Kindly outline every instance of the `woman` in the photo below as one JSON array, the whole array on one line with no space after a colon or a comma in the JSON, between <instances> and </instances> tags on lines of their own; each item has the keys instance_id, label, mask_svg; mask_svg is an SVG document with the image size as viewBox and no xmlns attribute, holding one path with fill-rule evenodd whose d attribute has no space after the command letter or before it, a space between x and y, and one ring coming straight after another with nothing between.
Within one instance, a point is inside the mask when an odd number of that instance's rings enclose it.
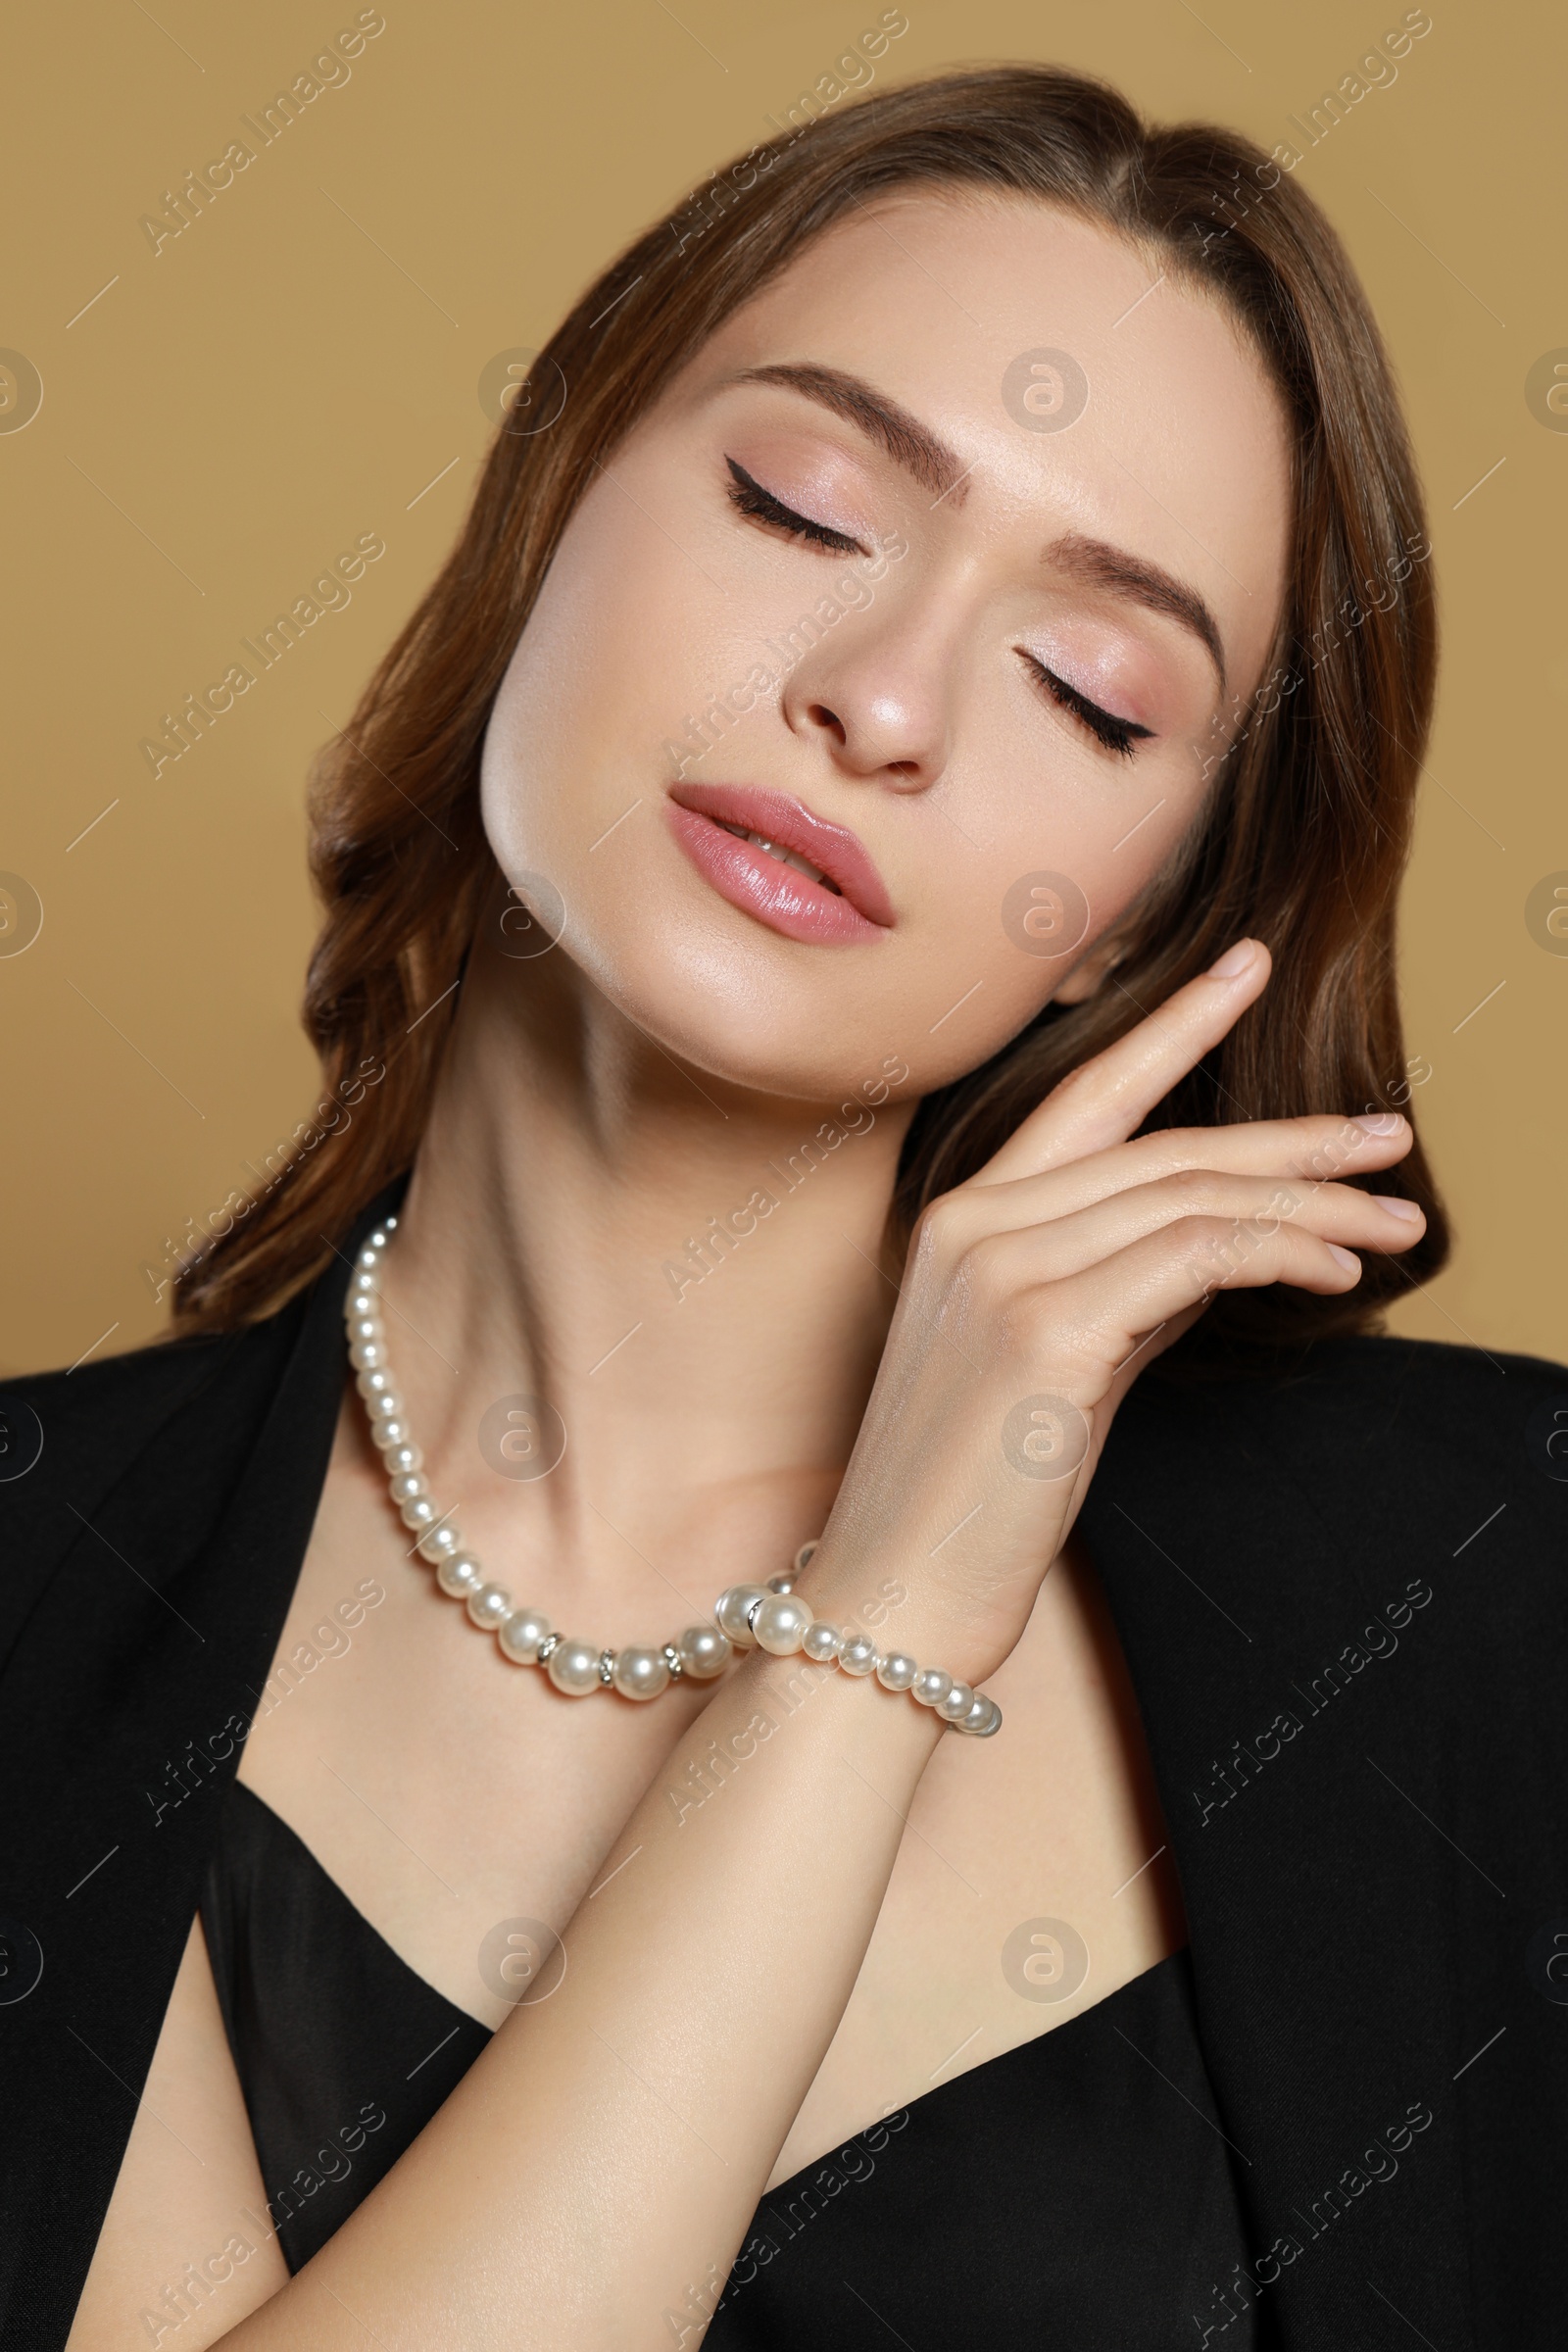
<instances>
[{"instance_id":1,"label":"woman","mask_svg":"<svg viewBox=\"0 0 1568 2352\"><path fill-rule=\"evenodd\" d=\"M13 1982L12 2343L346 2346L936 2343L957 2327L987 2345L1544 2343L1562 2023L1537 1937L1563 1903L1545 1833L1562 1786L1548 1509L1525 1427L1564 1377L1550 1367L1365 1338L1379 1302L1443 1262L1445 1227L1412 1129L1393 973L1393 906L1432 696L1434 615L1418 492L1379 340L1340 246L1294 180L1228 132L1147 129L1113 92L1066 74L1006 67L892 91L755 153L635 245L576 306L505 416L460 544L318 779L314 856L327 909L309 993L327 1093L287 1172L182 1273L173 1344L19 1391L45 1443L15 1497ZM1528 1736L1498 1770L1503 1708Z\"/></svg>"}]
</instances>

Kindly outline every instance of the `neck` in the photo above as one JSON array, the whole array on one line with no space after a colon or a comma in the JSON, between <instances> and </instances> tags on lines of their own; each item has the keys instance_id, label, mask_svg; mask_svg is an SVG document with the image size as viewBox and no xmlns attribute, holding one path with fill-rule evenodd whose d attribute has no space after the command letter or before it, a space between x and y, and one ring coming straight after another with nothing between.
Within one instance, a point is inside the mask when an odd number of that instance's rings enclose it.
<instances>
[{"instance_id":1,"label":"neck","mask_svg":"<svg viewBox=\"0 0 1568 2352\"><path fill-rule=\"evenodd\" d=\"M393 1358L434 1490L475 1544L568 1558L602 1588L667 1577L672 1559L722 1554L726 1581L775 1571L823 1524L854 1443L895 1304L899 1261L885 1238L899 1152L914 1104L818 1103L761 1096L676 1061L638 1031L555 952L531 965L473 958L386 1268ZM542 1399L563 1451L547 1477L507 1476L495 1467L502 1398Z\"/></svg>"}]
</instances>

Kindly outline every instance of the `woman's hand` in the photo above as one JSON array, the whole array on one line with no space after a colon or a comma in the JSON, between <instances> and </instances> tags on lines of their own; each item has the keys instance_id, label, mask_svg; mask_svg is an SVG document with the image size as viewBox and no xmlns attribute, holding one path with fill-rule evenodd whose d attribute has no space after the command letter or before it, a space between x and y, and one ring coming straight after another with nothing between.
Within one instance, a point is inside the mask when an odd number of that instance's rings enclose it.
<instances>
[{"instance_id":1,"label":"woman's hand","mask_svg":"<svg viewBox=\"0 0 1568 2352\"><path fill-rule=\"evenodd\" d=\"M1079 1511L1116 1408L1139 1372L1196 1319L1215 1290L1283 1282L1326 1295L1351 1289L1360 1275L1356 1250L1403 1250L1426 1229L1420 1210L1335 1180L1390 1167L1409 1150L1412 1132L1399 1116L1319 1117L1158 1132L1126 1139L1261 993L1271 966L1261 943L1244 941L1115 1045L1065 1078L978 1174L926 1208L911 1241L898 1307L853 1458L801 1594L829 1619L863 1588L867 1568L896 1570L911 1594L891 1642L976 1684L997 1668L1022 1633L1042 1581Z\"/></svg>"}]
</instances>

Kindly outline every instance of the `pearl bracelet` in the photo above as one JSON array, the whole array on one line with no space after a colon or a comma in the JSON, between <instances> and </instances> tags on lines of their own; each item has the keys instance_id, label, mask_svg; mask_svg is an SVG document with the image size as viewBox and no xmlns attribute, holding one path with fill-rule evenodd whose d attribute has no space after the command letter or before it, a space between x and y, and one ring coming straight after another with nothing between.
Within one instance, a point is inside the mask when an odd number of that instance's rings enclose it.
<instances>
[{"instance_id":1,"label":"pearl bracelet","mask_svg":"<svg viewBox=\"0 0 1568 2352\"><path fill-rule=\"evenodd\" d=\"M782 1574L769 1580L766 1587L739 1584L722 1593L713 1612L718 1627L736 1647L756 1646L778 1657L803 1652L811 1661L860 1678L872 1676L889 1691L908 1691L951 1728L981 1739L999 1731L1003 1714L997 1702L938 1668L920 1668L912 1657L894 1649L881 1654L868 1636L818 1621L805 1601L793 1595L793 1577Z\"/></svg>"}]
</instances>

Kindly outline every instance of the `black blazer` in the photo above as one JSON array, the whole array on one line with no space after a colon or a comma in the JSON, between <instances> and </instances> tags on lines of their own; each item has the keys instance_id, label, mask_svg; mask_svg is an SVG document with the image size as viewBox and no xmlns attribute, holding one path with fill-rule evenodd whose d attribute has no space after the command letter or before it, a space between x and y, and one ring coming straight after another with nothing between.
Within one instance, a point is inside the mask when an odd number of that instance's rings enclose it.
<instances>
[{"instance_id":1,"label":"black blazer","mask_svg":"<svg viewBox=\"0 0 1568 2352\"><path fill-rule=\"evenodd\" d=\"M1188 1915L1203 2054L1239 2171L1251 2266L1219 2282L1205 2342L1224 2345L1226 2313L1253 2300L1262 2344L1336 2352L1528 2352L1564 2342L1568 2141L1568 1724L1565 1625L1568 1433L1568 1369L1472 1349L1376 1339L1322 1346L1298 1375L1180 1388L1149 1378L1122 1406L1083 1517L1139 1695ZM391 1200L383 1195L323 1278L264 1324L7 1384L0 1422L0 2349L46 2352L65 2343L197 1903L217 1814L282 1628L324 1479L344 1373L340 1316L352 1248Z\"/></svg>"}]
</instances>

